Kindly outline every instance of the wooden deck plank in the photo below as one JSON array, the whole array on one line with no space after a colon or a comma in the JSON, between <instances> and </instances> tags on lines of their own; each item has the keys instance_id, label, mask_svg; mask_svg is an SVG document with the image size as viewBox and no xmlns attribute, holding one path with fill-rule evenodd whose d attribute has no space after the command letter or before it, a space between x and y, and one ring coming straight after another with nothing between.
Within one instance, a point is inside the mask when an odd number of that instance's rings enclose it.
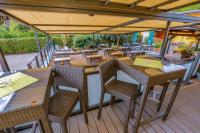
<instances>
[{"instance_id":1,"label":"wooden deck plank","mask_svg":"<svg viewBox=\"0 0 200 133\"><path fill-rule=\"evenodd\" d=\"M83 116L83 114L79 114L78 116L77 114L78 126L79 124L78 128L79 126L79 132L82 133L89 133L88 126L89 125L85 124L84 114Z\"/></svg>"},{"instance_id":2,"label":"wooden deck plank","mask_svg":"<svg viewBox=\"0 0 200 133\"><path fill-rule=\"evenodd\" d=\"M91 111L91 112L93 116L93 118L97 126L97 128L99 132L100 133L108 133L107 127L106 127L104 122L102 118L99 120L97 118L98 110L95 110Z\"/></svg>"},{"instance_id":3,"label":"wooden deck plank","mask_svg":"<svg viewBox=\"0 0 200 133\"><path fill-rule=\"evenodd\" d=\"M69 120L69 124L70 128L69 132L72 133L79 133L79 128L77 116L72 116L74 117L70 117Z\"/></svg>"},{"instance_id":4,"label":"wooden deck plank","mask_svg":"<svg viewBox=\"0 0 200 133\"><path fill-rule=\"evenodd\" d=\"M139 133L198 133L200 130L199 124L200 126L200 101L199 97L200 91L200 82L197 84L182 87L175 101L171 111L167 120L165 121L159 119L143 126L139 128ZM85 124L83 114L78 115L70 117L67 124L68 124L69 133L123 133L124 124L127 106L122 102L113 105L112 107L110 106L103 107L102 117L99 121L97 118L98 109L88 112L89 122L88 126ZM144 113L143 112L142 120L148 118L156 113L156 109L157 105L151 102L147 102ZM162 108L163 111L166 107L170 96L173 89L173 85L172 85L164 101ZM59 124L51 123L55 133L61 133L61 129ZM128 128L129 133L132 133L134 124L135 118L129 122L129 130ZM30 133L32 129L28 129L23 131L17 133ZM39 133L38 127L36 133ZM136 113L138 109L136 106Z\"/></svg>"},{"instance_id":5,"label":"wooden deck plank","mask_svg":"<svg viewBox=\"0 0 200 133\"><path fill-rule=\"evenodd\" d=\"M125 116L123 112L121 110L117 105L117 104L112 107L115 113L123 125L124 125L125 121ZM133 132L133 128L132 124L129 123L128 130L129 132ZM140 129L139 132L144 132L144 130L141 131Z\"/></svg>"},{"instance_id":6,"label":"wooden deck plank","mask_svg":"<svg viewBox=\"0 0 200 133\"><path fill-rule=\"evenodd\" d=\"M113 123L117 129L119 133L123 133L124 132L123 127L124 129L123 125L115 113L112 109L111 106L107 106L106 108L105 106L105 109L110 117Z\"/></svg>"},{"instance_id":7,"label":"wooden deck plank","mask_svg":"<svg viewBox=\"0 0 200 133\"><path fill-rule=\"evenodd\" d=\"M89 112L88 113L88 118L89 122L88 125L89 133L98 133L98 128L97 127L94 119L91 111Z\"/></svg>"},{"instance_id":8,"label":"wooden deck plank","mask_svg":"<svg viewBox=\"0 0 200 133\"><path fill-rule=\"evenodd\" d=\"M109 116L105 110L105 108L103 108L102 111L102 116L101 116L104 121L109 133L118 133L118 132L115 126Z\"/></svg>"}]
</instances>

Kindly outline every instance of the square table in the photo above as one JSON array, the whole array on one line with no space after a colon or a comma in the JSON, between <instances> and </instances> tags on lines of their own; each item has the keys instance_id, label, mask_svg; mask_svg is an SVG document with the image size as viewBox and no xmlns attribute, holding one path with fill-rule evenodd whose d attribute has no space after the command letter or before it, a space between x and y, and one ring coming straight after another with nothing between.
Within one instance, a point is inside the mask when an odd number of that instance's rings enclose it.
<instances>
[{"instance_id":1,"label":"square table","mask_svg":"<svg viewBox=\"0 0 200 133\"><path fill-rule=\"evenodd\" d=\"M137 132L139 127L140 126L145 124L162 117L164 121L165 120L166 120L173 104L176 97L178 93L182 83L186 70L187 69L182 69L173 71L165 72L159 69L154 68L150 68L134 65L134 62L137 57L135 58L131 58L128 57L124 58L118 59L119 62L118 62L121 67L125 73L126 73L131 77L138 81L144 88L143 92L139 105L139 112L136 117L135 127L134 128L134 132ZM142 122L140 122L141 118L147 99L149 91L152 86L157 85L164 84L172 80L176 80L174 79L178 79L177 83L169 102L167 106L167 108L165 112L159 112L158 115L154 116L151 118ZM155 58L147 56L140 57L140 58L157 60L159 59ZM166 65L166 62L162 61L161 61L163 65Z\"/></svg>"},{"instance_id":2,"label":"square table","mask_svg":"<svg viewBox=\"0 0 200 133\"><path fill-rule=\"evenodd\" d=\"M123 53L119 51L115 52L112 52L110 56L116 58L118 58L123 56Z\"/></svg>"},{"instance_id":3,"label":"square table","mask_svg":"<svg viewBox=\"0 0 200 133\"><path fill-rule=\"evenodd\" d=\"M70 62L71 58L69 57L57 57L55 58L54 59L54 64L58 64L63 65L70 64Z\"/></svg>"},{"instance_id":4,"label":"square table","mask_svg":"<svg viewBox=\"0 0 200 133\"><path fill-rule=\"evenodd\" d=\"M88 55L90 56L86 56L87 62L89 64L96 64L102 62L103 58L102 55Z\"/></svg>"},{"instance_id":5,"label":"square table","mask_svg":"<svg viewBox=\"0 0 200 133\"><path fill-rule=\"evenodd\" d=\"M0 113L0 130L6 128L14 127L14 126L26 123L33 121L37 121L40 120L44 128L45 132L50 133L52 133L52 128L48 119L48 106L52 83L53 85L53 79L51 71L51 68L45 68L41 69L33 69L21 71L19 71L23 73L38 79L40 80L16 92L15 91L15 95L8 104L5 109L1 112ZM8 72L1 76L2 77L7 75L11 73Z\"/></svg>"}]
</instances>

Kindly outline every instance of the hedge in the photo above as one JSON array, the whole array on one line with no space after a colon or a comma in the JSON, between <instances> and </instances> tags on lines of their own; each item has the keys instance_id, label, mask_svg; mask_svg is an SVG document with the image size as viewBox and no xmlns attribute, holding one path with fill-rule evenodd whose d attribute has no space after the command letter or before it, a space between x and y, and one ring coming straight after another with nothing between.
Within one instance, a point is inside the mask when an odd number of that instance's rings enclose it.
<instances>
[{"instance_id":1,"label":"hedge","mask_svg":"<svg viewBox=\"0 0 200 133\"><path fill-rule=\"evenodd\" d=\"M14 54L27 53L36 52L38 51L37 42L36 44L36 39L34 37L30 37L28 38L14 38L4 39L0 39L0 46L6 55L7 54ZM60 38L52 38L54 43L58 45L62 44L62 39ZM39 40L42 48L46 43L46 37L40 37Z\"/></svg>"}]
</instances>

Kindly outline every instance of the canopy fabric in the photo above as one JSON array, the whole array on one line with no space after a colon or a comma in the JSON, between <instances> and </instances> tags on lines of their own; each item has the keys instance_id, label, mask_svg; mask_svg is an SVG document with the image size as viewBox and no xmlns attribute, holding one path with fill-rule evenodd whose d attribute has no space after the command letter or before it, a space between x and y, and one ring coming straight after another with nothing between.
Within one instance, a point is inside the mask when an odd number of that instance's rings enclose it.
<instances>
[{"instance_id":1,"label":"canopy fabric","mask_svg":"<svg viewBox=\"0 0 200 133\"><path fill-rule=\"evenodd\" d=\"M177 14L168 13L164 12L176 8L181 7L199 2L199 0L177 0L179 1L157 0L92 0L94 1L86 0L81 0L77 1L71 0L31 0L27 1L21 0L16 1L14 0L7 0L0 3L0 14L7 15L12 18L19 21L24 23L29 26L44 32L48 34L57 34L82 33L89 34L93 33L104 34L114 34L131 33L141 31L146 31L159 30L165 28L167 24L167 21L172 21L170 28L171 27L176 27L190 25L195 22L199 22L200 18L191 17Z\"/></svg>"},{"instance_id":2,"label":"canopy fabric","mask_svg":"<svg viewBox=\"0 0 200 133\"><path fill-rule=\"evenodd\" d=\"M138 39L138 32L134 32L132 38L132 43L136 43Z\"/></svg>"},{"instance_id":3,"label":"canopy fabric","mask_svg":"<svg viewBox=\"0 0 200 133\"><path fill-rule=\"evenodd\" d=\"M154 37L155 33L154 31L150 31L149 34L149 36L147 42L148 45L152 45L154 41Z\"/></svg>"}]
</instances>

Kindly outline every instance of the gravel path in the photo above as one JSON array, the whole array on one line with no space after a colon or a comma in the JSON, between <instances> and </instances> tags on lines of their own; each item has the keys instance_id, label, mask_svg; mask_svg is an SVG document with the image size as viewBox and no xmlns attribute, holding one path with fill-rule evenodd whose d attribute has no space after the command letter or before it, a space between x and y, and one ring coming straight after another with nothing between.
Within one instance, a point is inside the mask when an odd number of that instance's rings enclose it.
<instances>
[{"instance_id":1,"label":"gravel path","mask_svg":"<svg viewBox=\"0 0 200 133\"><path fill-rule=\"evenodd\" d=\"M11 70L20 70L27 69L27 63L30 62L37 53L29 53L27 54L10 55L7 55L5 56L9 66ZM0 66L0 68L0 73L2 70Z\"/></svg>"}]
</instances>

